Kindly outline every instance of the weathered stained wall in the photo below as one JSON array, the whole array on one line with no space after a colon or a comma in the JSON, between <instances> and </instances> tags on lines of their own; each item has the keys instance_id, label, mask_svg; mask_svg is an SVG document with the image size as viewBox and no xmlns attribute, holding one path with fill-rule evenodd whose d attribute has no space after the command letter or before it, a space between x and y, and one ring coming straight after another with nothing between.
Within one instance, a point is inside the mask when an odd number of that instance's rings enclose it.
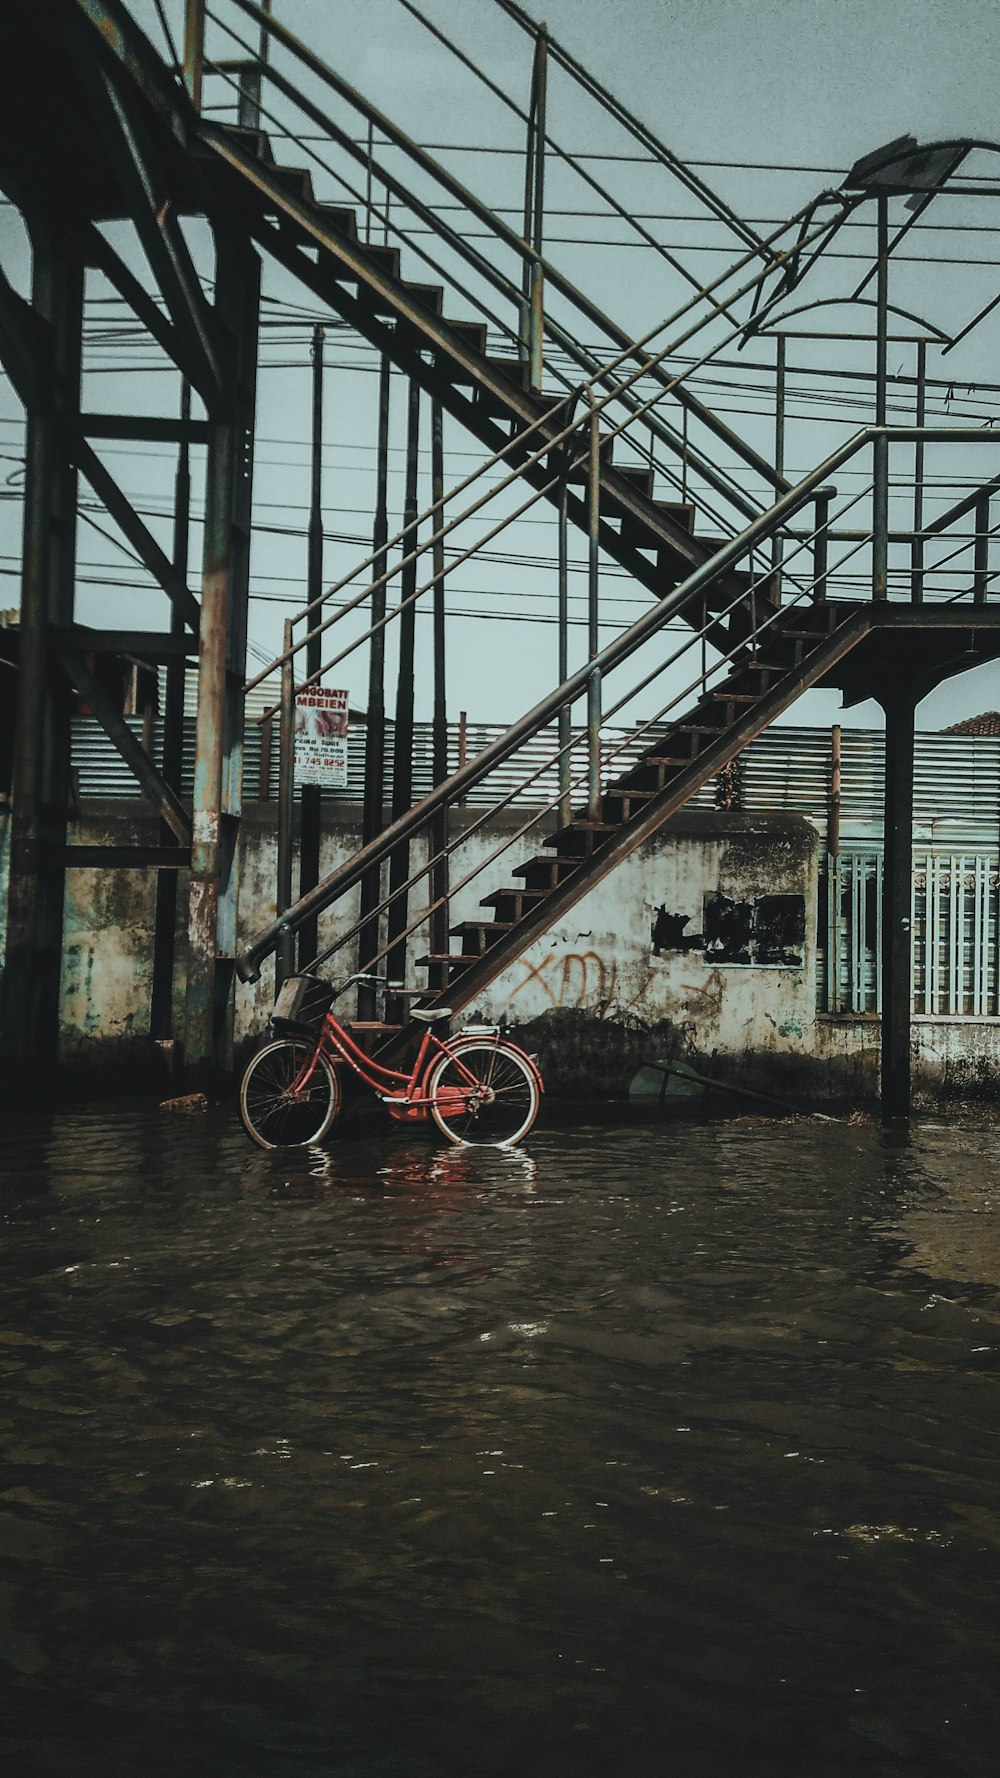
<instances>
[{"instance_id":1,"label":"weathered stained wall","mask_svg":"<svg viewBox=\"0 0 1000 1778\"><path fill-rule=\"evenodd\" d=\"M790 1077L809 1048L815 1021L815 928L817 837L810 825L797 816L696 812L682 814L579 903L484 994L477 1008L485 1016L512 1022L540 1056L549 1076L574 1091L623 1093L640 1064L655 1059L726 1057L727 1077L774 1076L776 1063ZM799 915L801 940L795 947L773 944L776 914L779 940L790 911ZM729 961L735 950L747 960Z\"/></svg>"},{"instance_id":2,"label":"weathered stained wall","mask_svg":"<svg viewBox=\"0 0 1000 1778\"><path fill-rule=\"evenodd\" d=\"M792 1097L871 1103L877 1090L879 1025L876 1017L830 1017L816 1012L816 910L820 842L814 828L798 815L687 811L594 890L493 984L467 1014L507 1023L540 1057L550 1089L601 1097L624 1095L638 1069L649 1061L687 1060L724 1079ZM116 1084L166 1064L148 1038L155 880L153 871L71 871L66 900L61 1059L68 1068L110 1075ZM1000 1020L920 1019L913 1025L917 1088L936 1095L1000 1097ZM241 927L247 934L274 915L274 805L256 805L243 823ZM140 805L89 802L73 830L74 843L155 844L156 824ZM273 999L273 964L267 964L258 983L237 988L237 1039L248 1048L264 1030ZM330 808L321 857L324 872L352 854L360 841L355 808ZM452 921L483 918L482 897L509 882L510 857L500 857L452 901ZM457 869L463 874L495 850L501 831L521 825L521 811L476 834L464 847ZM321 918L321 945L346 931L357 915L357 892ZM183 956L186 883L181 873L177 943ZM347 975L356 958L346 949L328 971ZM520 842L517 857L527 857L540 844L538 832ZM0 811L0 866L6 855L6 822ZM419 937L411 943L411 960L427 948ZM177 989L177 1019L183 1006L183 981ZM0 894L0 935L6 897Z\"/></svg>"}]
</instances>

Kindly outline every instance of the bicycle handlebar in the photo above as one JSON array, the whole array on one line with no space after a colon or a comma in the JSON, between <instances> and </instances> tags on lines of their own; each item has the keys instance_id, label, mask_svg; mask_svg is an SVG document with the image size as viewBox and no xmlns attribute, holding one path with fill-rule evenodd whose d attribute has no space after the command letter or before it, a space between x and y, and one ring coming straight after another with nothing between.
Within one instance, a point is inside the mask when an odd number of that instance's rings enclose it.
<instances>
[{"instance_id":1,"label":"bicycle handlebar","mask_svg":"<svg viewBox=\"0 0 1000 1778\"><path fill-rule=\"evenodd\" d=\"M423 992L423 990L407 990L401 982L390 981L376 974L368 972L356 972L334 987L334 998L338 998L352 986L359 984L372 984L388 992L402 993L409 992Z\"/></svg>"}]
</instances>

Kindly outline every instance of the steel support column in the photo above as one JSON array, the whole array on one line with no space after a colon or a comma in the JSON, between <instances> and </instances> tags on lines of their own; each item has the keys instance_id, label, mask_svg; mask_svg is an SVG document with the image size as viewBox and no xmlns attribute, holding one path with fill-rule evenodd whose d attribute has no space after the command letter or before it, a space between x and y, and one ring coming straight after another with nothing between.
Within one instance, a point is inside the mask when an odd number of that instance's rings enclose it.
<instances>
[{"instance_id":1,"label":"steel support column","mask_svg":"<svg viewBox=\"0 0 1000 1778\"><path fill-rule=\"evenodd\" d=\"M906 684L881 698L885 714L886 732L884 829L883 932L881 1042L881 1104L883 1119L897 1119L909 1116L911 1091L912 895L914 734L915 690Z\"/></svg>"},{"instance_id":2,"label":"steel support column","mask_svg":"<svg viewBox=\"0 0 1000 1778\"><path fill-rule=\"evenodd\" d=\"M83 263L74 245L37 218L28 217L34 256L31 308L45 325L48 350L40 355L39 404L28 409L18 688L12 792L11 853L5 966L0 1007L0 1049L7 1060L37 1066L53 1062L58 1044L64 881L61 853L65 845L70 782L70 688L49 648L49 629L73 624L78 478L65 453L65 434L79 416L83 301Z\"/></svg>"},{"instance_id":3,"label":"steel support column","mask_svg":"<svg viewBox=\"0 0 1000 1778\"><path fill-rule=\"evenodd\" d=\"M164 867L157 876L150 1030L154 1040L164 1042L173 1037L173 995L177 901L177 870ZM183 759L185 667L182 657L169 662L166 668L162 764L163 777L170 788L180 797ZM179 447L176 469L172 560L179 582L187 585L191 480L189 442L184 438ZM185 624L179 606L172 605L171 634L183 637ZM191 386L184 381L181 394L181 420L190 420ZM161 822L160 845L169 845L173 837L166 823Z\"/></svg>"},{"instance_id":4,"label":"steel support column","mask_svg":"<svg viewBox=\"0 0 1000 1778\"><path fill-rule=\"evenodd\" d=\"M308 533L307 604L311 607L306 628L311 632L322 620L321 600L323 572L322 467L324 368L323 348L324 330L318 325L314 328L311 348L312 372L311 485ZM300 821L299 894L304 894L318 882L320 865L322 790L319 785L304 785L301 790ZM313 963L318 951L318 921L312 918L303 923L298 935L298 962L300 970ZM322 666L322 637L310 636L305 649L306 678L312 679Z\"/></svg>"},{"instance_id":5,"label":"steel support column","mask_svg":"<svg viewBox=\"0 0 1000 1778\"><path fill-rule=\"evenodd\" d=\"M383 829L385 790L385 628L381 626L386 607L386 586L383 578L389 563L385 549L388 536L388 450L390 407L391 363L383 354L380 365L377 452L377 478L373 544L373 580L380 583L372 591L367 718L366 723L362 844L367 845ZM381 866L375 866L363 879L359 890L362 925L359 936L358 968L364 970L379 950L378 923L374 913L381 899ZM375 995L369 987L359 989L358 1010L360 1019L375 1018Z\"/></svg>"},{"instance_id":6,"label":"steel support column","mask_svg":"<svg viewBox=\"0 0 1000 1778\"><path fill-rule=\"evenodd\" d=\"M448 751L446 666L446 604L444 539L434 541L432 551L434 576L433 599L433 682L432 775L435 788L449 776ZM430 898L434 908L430 921L430 949L433 954L443 955L448 949L449 907L449 865L447 855L449 836L449 810L444 805L436 814L431 825L431 848L436 860L430 878ZM432 501L444 501L443 418L441 404L435 400L432 404L432 436L431 445ZM434 528L439 530L445 521L443 506L434 517Z\"/></svg>"},{"instance_id":7,"label":"steel support column","mask_svg":"<svg viewBox=\"0 0 1000 1778\"><path fill-rule=\"evenodd\" d=\"M191 873L188 926L189 951L184 1066L195 1075L225 1074L232 1066L232 990L237 932L237 850L241 793L245 667L260 267L258 257L242 238L217 232L216 314L224 324L225 415L211 420L207 459Z\"/></svg>"},{"instance_id":8,"label":"steel support column","mask_svg":"<svg viewBox=\"0 0 1000 1778\"><path fill-rule=\"evenodd\" d=\"M417 562L411 562L401 570L401 603L404 607L399 618L399 651L393 760L392 821L408 811L412 802L413 734L415 684L415 593L417 577ZM392 850L389 868L389 894L394 897L387 911L387 937L391 947L387 957L387 979L405 980L406 948L404 934L407 923L408 897L404 887L410 872L410 848L408 839ZM418 440L421 390L418 382L411 380L409 390L404 526L408 527L402 545L405 554L411 554L417 543ZM400 1010L398 1002L387 1016L391 1017Z\"/></svg>"}]
</instances>

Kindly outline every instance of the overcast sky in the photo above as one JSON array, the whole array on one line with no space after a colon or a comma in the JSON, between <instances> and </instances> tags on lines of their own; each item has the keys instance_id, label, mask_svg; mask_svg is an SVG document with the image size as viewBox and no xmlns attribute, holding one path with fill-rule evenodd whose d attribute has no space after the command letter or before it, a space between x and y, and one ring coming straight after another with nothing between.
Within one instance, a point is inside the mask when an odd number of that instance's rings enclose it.
<instances>
[{"instance_id":1,"label":"overcast sky","mask_svg":"<svg viewBox=\"0 0 1000 1778\"><path fill-rule=\"evenodd\" d=\"M745 216L785 216L833 178L819 169L847 167L860 155L907 131L923 141L956 136L998 137L996 75L1000 62L1000 5L973 0L821 5L801 0L696 0L683 6L646 0L546 0L543 13L554 35L630 105L676 153L692 161L736 164L702 168L703 176ZM519 126L392 0L275 0L275 13L422 142L518 142ZM341 336L330 335L328 353L341 365L328 382L325 496L327 529L345 540L328 544L328 577L359 558L370 520L375 378ZM261 376L257 493L261 520L302 529L307 496L308 324L271 338ZM491 721L511 716L547 687L555 643L548 631L531 632L531 674L523 636L489 643L484 667L485 624L456 621L450 715L461 705ZM525 103L530 68L529 41L489 0L427 0L425 9L507 92ZM562 250L574 276L636 331L663 308L644 253ZM256 590L250 633L264 650L277 646L282 618L301 593L305 555L303 539L262 534L255 552ZM549 122L558 139L575 151L612 147L612 132L561 75L553 74ZM928 727L1000 701L991 670L944 687L920 714ZM484 156L448 160L493 205L517 200L517 163ZM104 406L159 405L165 382L106 373ZM116 469L138 500L155 500L167 466L133 452ZM81 610L90 621L125 622L125 596L97 585L82 594ZM958 306L998 283L990 267L954 274ZM976 339L973 362L982 381L1000 381L991 333ZM838 700L823 693L789 714L792 721L836 719ZM468 470L471 440L449 429L449 481ZM791 435L792 470L802 473L823 451L811 437ZM402 389L396 396L393 462L396 511L401 501ZM16 225L8 211L2 220L7 264L23 261ZM516 583L526 599L551 588L552 575L522 572ZM358 655L341 676L358 702L364 684L363 659ZM18 412L8 389L3 396L4 450L9 449ZM937 294L933 278L911 271L908 295ZM135 0L135 12L159 41L151 0ZM511 582L497 571L476 582L470 593ZM286 299L295 293L270 272L265 287ZM653 194L634 174L636 208ZM990 259L994 236L978 239L977 256ZM4 548L17 548L7 504ZM180 0L165 0L179 38ZM758 162L803 168L785 173L756 169ZM847 720L878 720L877 710L865 707ZM538 549L552 547L550 532L535 528ZM426 714L426 680L418 688L418 714ZM561 186L550 176L550 203L559 203ZM711 255L691 262L703 276Z\"/></svg>"}]
</instances>

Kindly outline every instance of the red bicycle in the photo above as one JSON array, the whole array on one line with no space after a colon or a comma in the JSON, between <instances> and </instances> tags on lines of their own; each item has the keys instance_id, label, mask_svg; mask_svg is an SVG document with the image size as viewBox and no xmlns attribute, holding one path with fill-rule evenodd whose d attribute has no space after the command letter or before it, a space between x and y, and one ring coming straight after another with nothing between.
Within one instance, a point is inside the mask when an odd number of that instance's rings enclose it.
<instances>
[{"instance_id":1,"label":"red bicycle","mask_svg":"<svg viewBox=\"0 0 1000 1778\"><path fill-rule=\"evenodd\" d=\"M450 1008L413 1009L410 1017L426 1025L410 1073L388 1068L367 1055L331 1009L333 1000L355 983L378 981L379 988L403 991L372 976L353 975L336 989L313 974L288 977L279 991L271 1021L277 1036L253 1057L241 1081L239 1104L242 1123L254 1142L266 1149L315 1145L322 1141L342 1109L343 1091L338 1069L347 1067L376 1094L393 1119L409 1122L432 1121L453 1145L511 1147L528 1134L536 1118L543 1085L535 1060L490 1026L468 1026L455 1038L440 1038L430 1027L451 1017Z\"/></svg>"}]
</instances>

